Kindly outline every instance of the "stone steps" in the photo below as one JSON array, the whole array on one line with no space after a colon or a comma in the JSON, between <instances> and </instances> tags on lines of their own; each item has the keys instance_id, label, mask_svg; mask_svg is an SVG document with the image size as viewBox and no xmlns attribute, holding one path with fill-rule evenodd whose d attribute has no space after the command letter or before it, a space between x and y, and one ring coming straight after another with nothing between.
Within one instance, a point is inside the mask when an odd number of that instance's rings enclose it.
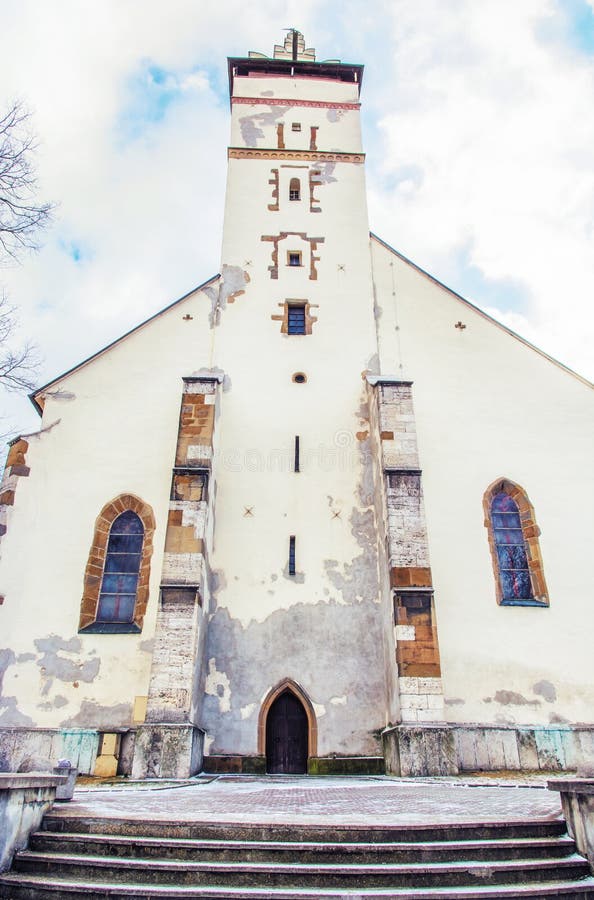
<instances>
[{"instance_id":1,"label":"stone steps","mask_svg":"<svg viewBox=\"0 0 594 900\"><path fill-rule=\"evenodd\" d=\"M574 842L565 835L562 820L498 824L415 826L341 826L166 822L79 816L62 813L45 817L44 830L33 835L29 849L16 855L11 872L0 878L0 897L15 900L60 900L124 898L195 898L293 900L404 898L416 900L499 897L594 898L594 881L585 860L576 854Z\"/></svg>"},{"instance_id":2,"label":"stone steps","mask_svg":"<svg viewBox=\"0 0 594 900\"><path fill-rule=\"evenodd\" d=\"M594 896L594 878L588 878L580 882L560 880L536 884L486 885L479 887L458 886L453 888L416 888L362 889L357 887L343 888L338 894L334 889L320 888L264 888L243 886L239 888L205 886L131 885L104 882L100 885L88 881L78 882L40 876L24 876L14 872L0 878L0 896L12 900L60 900L63 896L69 900L118 900L123 897L138 900L178 900L182 898L206 900L323 900L404 900L484 900L488 898L501 898L505 900L517 900L534 897L543 900L592 900Z\"/></svg>"},{"instance_id":3,"label":"stone steps","mask_svg":"<svg viewBox=\"0 0 594 900\"><path fill-rule=\"evenodd\" d=\"M209 886L291 887L306 886L340 889L354 885L369 888L411 887L430 886L439 887L480 884L518 884L523 882L551 881L556 877L568 880L581 878L589 874L589 867L583 858L575 854L565 858L509 861L474 861L397 864L330 864L227 862L190 862L186 860L130 859L125 857L101 857L25 851L17 855L13 868L17 872L25 874L59 874L70 880L138 884L204 885Z\"/></svg>"},{"instance_id":4,"label":"stone steps","mask_svg":"<svg viewBox=\"0 0 594 900\"><path fill-rule=\"evenodd\" d=\"M271 862L282 864L287 862L364 864L371 863L403 863L463 861L471 857L486 861L495 860L532 859L564 857L575 852L575 842L567 836L460 841L384 842L243 841L207 839L149 838L122 835L37 832L31 836L29 849L36 852L57 853L171 860L249 862Z\"/></svg>"}]
</instances>

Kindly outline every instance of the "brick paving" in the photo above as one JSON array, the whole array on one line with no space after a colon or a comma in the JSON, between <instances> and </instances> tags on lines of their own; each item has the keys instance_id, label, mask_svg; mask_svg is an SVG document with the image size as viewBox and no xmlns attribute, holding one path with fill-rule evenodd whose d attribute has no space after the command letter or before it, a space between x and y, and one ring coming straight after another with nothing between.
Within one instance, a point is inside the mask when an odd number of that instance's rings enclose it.
<instances>
[{"instance_id":1,"label":"brick paving","mask_svg":"<svg viewBox=\"0 0 594 900\"><path fill-rule=\"evenodd\" d=\"M559 795L546 789L544 784L485 784L451 781L401 781L385 778L246 777L220 776L174 786L163 786L158 783L77 790L71 803L54 805L54 814L184 822L192 822L383 825L388 824L412 825L462 823L509 822L531 819L552 820L561 815Z\"/></svg>"}]
</instances>

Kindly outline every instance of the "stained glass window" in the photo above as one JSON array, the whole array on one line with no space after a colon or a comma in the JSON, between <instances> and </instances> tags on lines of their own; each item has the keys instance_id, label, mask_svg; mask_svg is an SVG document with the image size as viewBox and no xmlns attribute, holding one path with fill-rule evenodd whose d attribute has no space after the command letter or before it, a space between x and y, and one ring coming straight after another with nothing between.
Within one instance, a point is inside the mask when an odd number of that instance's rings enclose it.
<instances>
[{"instance_id":1,"label":"stained glass window","mask_svg":"<svg viewBox=\"0 0 594 900\"><path fill-rule=\"evenodd\" d=\"M97 622L106 623L129 623L133 622L144 534L144 528L138 515L129 509L114 519L110 532L97 613Z\"/></svg>"},{"instance_id":2,"label":"stained glass window","mask_svg":"<svg viewBox=\"0 0 594 900\"><path fill-rule=\"evenodd\" d=\"M503 490L495 494L491 502L491 520L497 557L499 576L502 593L502 601L526 600L533 599L533 595L525 541L518 506L513 498Z\"/></svg>"}]
</instances>

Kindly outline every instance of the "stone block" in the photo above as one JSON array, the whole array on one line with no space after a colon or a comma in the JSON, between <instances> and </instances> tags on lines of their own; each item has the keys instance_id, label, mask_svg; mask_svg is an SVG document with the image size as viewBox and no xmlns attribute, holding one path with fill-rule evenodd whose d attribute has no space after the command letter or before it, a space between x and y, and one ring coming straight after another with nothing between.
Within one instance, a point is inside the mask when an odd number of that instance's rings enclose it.
<instances>
[{"instance_id":1,"label":"stone block","mask_svg":"<svg viewBox=\"0 0 594 900\"><path fill-rule=\"evenodd\" d=\"M188 778L199 772L202 766L204 732L199 728L190 724L169 725L161 724L139 726L136 737L132 773L133 778Z\"/></svg>"}]
</instances>

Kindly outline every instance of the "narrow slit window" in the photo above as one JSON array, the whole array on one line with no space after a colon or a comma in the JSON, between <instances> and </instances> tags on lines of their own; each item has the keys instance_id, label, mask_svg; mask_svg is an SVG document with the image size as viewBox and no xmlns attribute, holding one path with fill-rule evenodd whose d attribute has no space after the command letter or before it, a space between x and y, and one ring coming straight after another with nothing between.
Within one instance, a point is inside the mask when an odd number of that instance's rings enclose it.
<instances>
[{"instance_id":1,"label":"narrow slit window","mask_svg":"<svg viewBox=\"0 0 594 900\"><path fill-rule=\"evenodd\" d=\"M96 621L102 623L129 623L133 622L137 592L144 535L143 525L138 515L129 509L117 517L111 526L100 593Z\"/></svg>"},{"instance_id":2,"label":"narrow slit window","mask_svg":"<svg viewBox=\"0 0 594 900\"><path fill-rule=\"evenodd\" d=\"M301 192L300 185L300 178L291 178L289 186L289 201L299 201Z\"/></svg>"},{"instance_id":3,"label":"narrow slit window","mask_svg":"<svg viewBox=\"0 0 594 900\"><path fill-rule=\"evenodd\" d=\"M294 471L298 473L300 470L300 440L299 436L295 436L294 455Z\"/></svg>"},{"instance_id":4,"label":"narrow slit window","mask_svg":"<svg viewBox=\"0 0 594 900\"><path fill-rule=\"evenodd\" d=\"M288 335L304 335L306 332L305 304L290 304L288 307Z\"/></svg>"},{"instance_id":5,"label":"narrow slit window","mask_svg":"<svg viewBox=\"0 0 594 900\"><path fill-rule=\"evenodd\" d=\"M293 576L296 574L295 559L295 546L296 540L295 536L290 536L289 541L289 575Z\"/></svg>"},{"instance_id":6,"label":"narrow slit window","mask_svg":"<svg viewBox=\"0 0 594 900\"><path fill-rule=\"evenodd\" d=\"M298 267L302 265L302 255L300 251L289 251L287 257L287 264L290 266L294 266Z\"/></svg>"}]
</instances>

